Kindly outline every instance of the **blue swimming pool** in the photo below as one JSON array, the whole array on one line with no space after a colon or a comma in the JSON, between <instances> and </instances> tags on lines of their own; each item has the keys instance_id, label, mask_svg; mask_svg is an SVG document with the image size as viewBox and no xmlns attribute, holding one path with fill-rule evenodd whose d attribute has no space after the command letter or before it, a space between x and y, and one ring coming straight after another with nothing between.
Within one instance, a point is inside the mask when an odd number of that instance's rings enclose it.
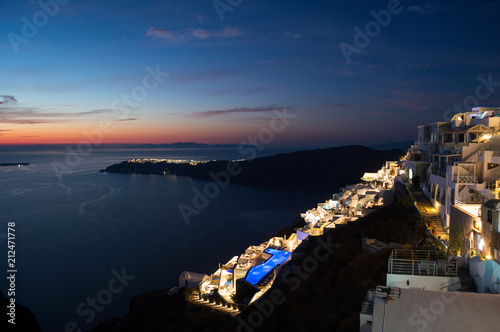
<instances>
[{"instance_id":1,"label":"blue swimming pool","mask_svg":"<svg viewBox=\"0 0 500 332\"><path fill-rule=\"evenodd\" d=\"M290 252L274 249L267 249L263 251L272 255L270 258L263 263L259 265L251 267L246 276L245 280L253 285L255 285L268 273L275 267L280 264L288 260L290 256Z\"/></svg>"}]
</instances>

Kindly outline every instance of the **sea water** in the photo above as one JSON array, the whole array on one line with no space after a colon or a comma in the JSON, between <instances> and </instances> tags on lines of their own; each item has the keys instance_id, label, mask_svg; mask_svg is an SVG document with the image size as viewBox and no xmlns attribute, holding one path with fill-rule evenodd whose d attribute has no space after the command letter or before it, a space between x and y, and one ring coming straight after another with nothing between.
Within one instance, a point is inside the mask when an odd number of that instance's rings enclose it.
<instances>
[{"instance_id":1,"label":"sea water","mask_svg":"<svg viewBox=\"0 0 500 332\"><path fill-rule=\"evenodd\" d=\"M315 206L316 202L326 199L325 193L261 188L231 184L209 201L209 205L187 223L179 211L179 203L192 205L195 187L202 192L208 182L185 177L150 175L110 174L98 172L111 164L134 158L172 158L201 160L241 158L235 150L227 149L139 149L97 149L72 164L60 179L52 167L56 162L66 166L71 153L64 148L52 150L0 150L0 163L27 162L29 167L0 167L0 253L7 271L7 222L16 222L16 301L29 307L37 317L43 331L64 331L67 324L76 324L83 330L89 329L98 323L127 313L130 297L156 289L167 289L178 283L178 277L183 270L209 274L215 272L219 263L225 263L235 255L239 255L248 246L266 241L272 234L296 221L300 213ZM1 278L0 286L6 298L8 286L6 278ZM89 304L98 297L96 308ZM128 276L120 282L118 274Z\"/></svg>"}]
</instances>

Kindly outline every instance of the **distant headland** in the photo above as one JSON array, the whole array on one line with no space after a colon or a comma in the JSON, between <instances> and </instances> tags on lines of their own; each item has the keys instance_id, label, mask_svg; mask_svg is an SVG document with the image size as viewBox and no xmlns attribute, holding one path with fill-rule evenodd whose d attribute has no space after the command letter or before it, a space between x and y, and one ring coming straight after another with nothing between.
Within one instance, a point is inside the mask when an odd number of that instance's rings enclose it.
<instances>
[{"instance_id":1,"label":"distant headland","mask_svg":"<svg viewBox=\"0 0 500 332\"><path fill-rule=\"evenodd\" d=\"M29 163L0 163L0 167L13 166L20 166L18 167L25 166L29 166Z\"/></svg>"},{"instance_id":2,"label":"distant headland","mask_svg":"<svg viewBox=\"0 0 500 332\"><path fill-rule=\"evenodd\" d=\"M230 181L241 184L265 187L307 189L328 189L341 187L347 183L356 182L366 171L377 170L387 160L393 160L398 157L404 155L404 151L398 149L381 151L358 145L347 146L279 154L272 156L252 159L204 161L204 162L161 159L135 159L110 166L100 172L114 173L187 176L193 178L214 181L221 181L225 174L231 169Z\"/></svg>"}]
</instances>

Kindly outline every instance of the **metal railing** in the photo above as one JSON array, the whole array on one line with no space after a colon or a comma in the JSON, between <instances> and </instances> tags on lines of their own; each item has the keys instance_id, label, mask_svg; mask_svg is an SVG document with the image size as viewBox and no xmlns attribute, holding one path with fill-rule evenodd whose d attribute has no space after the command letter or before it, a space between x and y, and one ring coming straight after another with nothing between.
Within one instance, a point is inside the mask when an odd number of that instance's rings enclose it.
<instances>
[{"instance_id":1,"label":"metal railing","mask_svg":"<svg viewBox=\"0 0 500 332\"><path fill-rule=\"evenodd\" d=\"M478 179L477 176L471 175L463 175L457 176L459 175L455 174L453 176L453 182L458 183L478 183Z\"/></svg>"},{"instance_id":2,"label":"metal railing","mask_svg":"<svg viewBox=\"0 0 500 332\"><path fill-rule=\"evenodd\" d=\"M266 294L266 293L273 285L280 272L284 265L285 265L292 260L288 258L288 260L276 266L263 277L255 286L259 288L260 290L259 292L255 293L250 302L250 304L257 300ZM263 280L267 278L269 277L269 279L264 281Z\"/></svg>"},{"instance_id":3,"label":"metal railing","mask_svg":"<svg viewBox=\"0 0 500 332\"><path fill-rule=\"evenodd\" d=\"M372 315L373 315L374 304L374 300L375 296L376 286L373 286L373 287L369 289L363 300L362 305L361 314Z\"/></svg>"},{"instance_id":4,"label":"metal railing","mask_svg":"<svg viewBox=\"0 0 500 332\"><path fill-rule=\"evenodd\" d=\"M446 259L450 256L449 252L443 251L418 250L413 250L395 249L391 253L390 258L399 259L410 259L414 260L423 259L431 260Z\"/></svg>"},{"instance_id":5,"label":"metal railing","mask_svg":"<svg viewBox=\"0 0 500 332\"><path fill-rule=\"evenodd\" d=\"M420 276L436 276L457 277L458 273L457 266L457 262L453 261L448 261L449 254L447 252L435 251L413 250L396 250L391 253L391 257L389 258L388 271L389 274L422 275Z\"/></svg>"},{"instance_id":6,"label":"metal railing","mask_svg":"<svg viewBox=\"0 0 500 332\"><path fill-rule=\"evenodd\" d=\"M369 315L373 315L374 304L373 300L367 300L362 303L362 308L361 313L364 314Z\"/></svg>"}]
</instances>

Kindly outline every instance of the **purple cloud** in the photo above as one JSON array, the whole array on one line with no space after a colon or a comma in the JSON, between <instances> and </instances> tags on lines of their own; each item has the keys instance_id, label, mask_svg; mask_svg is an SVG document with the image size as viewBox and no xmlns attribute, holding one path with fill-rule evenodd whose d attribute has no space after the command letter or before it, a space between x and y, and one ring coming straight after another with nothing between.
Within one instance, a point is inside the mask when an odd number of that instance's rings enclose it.
<instances>
[{"instance_id":1,"label":"purple cloud","mask_svg":"<svg viewBox=\"0 0 500 332\"><path fill-rule=\"evenodd\" d=\"M100 109L98 110L87 111L74 113L68 113L71 115L91 115L102 114L114 112L110 109Z\"/></svg>"},{"instance_id":2,"label":"purple cloud","mask_svg":"<svg viewBox=\"0 0 500 332\"><path fill-rule=\"evenodd\" d=\"M5 104L16 104L17 102L17 101L13 96L5 95L0 95L0 98L2 98L2 100L0 100L0 105Z\"/></svg>"},{"instance_id":3,"label":"purple cloud","mask_svg":"<svg viewBox=\"0 0 500 332\"><path fill-rule=\"evenodd\" d=\"M146 35L149 36L153 36L163 38L171 38L173 37L173 33L170 29L162 28L156 28L150 27L152 28L149 28Z\"/></svg>"},{"instance_id":4,"label":"purple cloud","mask_svg":"<svg viewBox=\"0 0 500 332\"><path fill-rule=\"evenodd\" d=\"M302 37L302 34L294 33L292 33L288 31L283 35L286 37L294 39L298 39Z\"/></svg>"},{"instance_id":5,"label":"purple cloud","mask_svg":"<svg viewBox=\"0 0 500 332\"><path fill-rule=\"evenodd\" d=\"M35 124L60 123L69 121L84 117L109 113L114 111L110 109L102 109L77 112L60 112L54 111L54 108L50 106L38 107L27 107L17 106L17 100L11 96L0 96L2 99L0 102L0 123L21 124Z\"/></svg>"},{"instance_id":6,"label":"purple cloud","mask_svg":"<svg viewBox=\"0 0 500 332\"><path fill-rule=\"evenodd\" d=\"M319 105L318 108L319 111L328 111L332 112L341 111L345 111L345 109L354 106L356 106L356 104L350 103L335 103L331 104Z\"/></svg>"},{"instance_id":7,"label":"purple cloud","mask_svg":"<svg viewBox=\"0 0 500 332\"><path fill-rule=\"evenodd\" d=\"M236 114L262 113L270 113L274 111L279 106L273 105L269 106L253 107L238 107L230 109L220 110L200 111L191 113L190 116L197 117L209 117L225 115Z\"/></svg>"},{"instance_id":8,"label":"purple cloud","mask_svg":"<svg viewBox=\"0 0 500 332\"><path fill-rule=\"evenodd\" d=\"M367 111L366 114L373 115L392 115L395 113L391 112L377 111Z\"/></svg>"},{"instance_id":9,"label":"purple cloud","mask_svg":"<svg viewBox=\"0 0 500 332\"><path fill-rule=\"evenodd\" d=\"M433 4L426 4L424 5L417 5L408 7L407 11L421 14L434 14L439 12L443 10L438 6Z\"/></svg>"},{"instance_id":10,"label":"purple cloud","mask_svg":"<svg viewBox=\"0 0 500 332\"><path fill-rule=\"evenodd\" d=\"M172 75L171 79L178 83L190 83L200 81L207 81L211 82L216 81L222 81L238 77L238 74L232 71L228 70L222 70L216 69L218 70L213 70L197 72L193 73L183 73Z\"/></svg>"},{"instance_id":11,"label":"purple cloud","mask_svg":"<svg viewBox=\"0 0 500 332\"><path fill-rule=\"evenodd\" d=\"M212 35L212 34L210 31L202 29L193 29L192 32L192 36L197 37L201 39L206 39Z\"/></svg>"},{"instance_id":12,"label":"purple cloud","mask_svg":"<svg viewBox=\"0 0 500 332\"><path fill-rule=\"evenodd\" d=\"M226 26L224 29L216 32L213 34L217 37L226 38L231 38L236 37L243 34L243 32L239 29L234 27Z\"/></svg>"},{"instance_id":13,"label":"purple cloud","mask_svg":"<svg viewBox=\"0 0 500 332\"><path fill-rule=\"evenodd\" d=\"M184 42L189 40L193 38L197 38L205 40L209 38L233 38L243 34L241 30L237 28L229 26L226 26L223 30L211 31L205 29L197 28L191 28L185 29L181 31L173 31L169 29L163 28L156 28L152 27L147 31L146 36L151 36L162 39L177 42Z\"/></svg>"}]
</instances>

